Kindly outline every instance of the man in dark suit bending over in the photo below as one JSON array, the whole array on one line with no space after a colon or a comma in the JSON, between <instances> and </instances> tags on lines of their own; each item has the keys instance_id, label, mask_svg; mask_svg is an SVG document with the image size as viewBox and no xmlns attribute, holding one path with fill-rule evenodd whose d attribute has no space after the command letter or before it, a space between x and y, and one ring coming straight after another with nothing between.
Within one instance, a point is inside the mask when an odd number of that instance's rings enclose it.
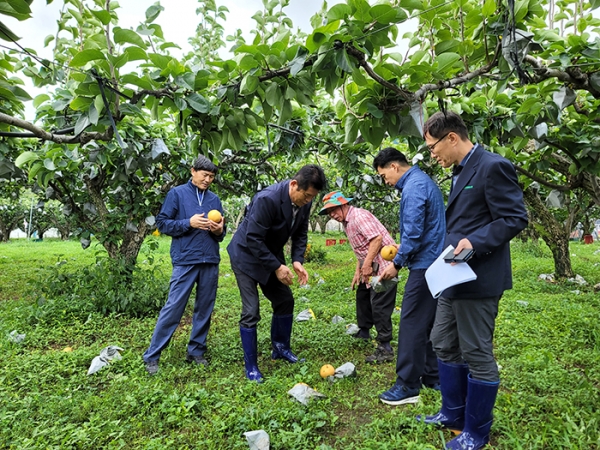
<instances>
[{"instance_id":1,"label":"man in dark suit bending over","mask_svg":"<svg viewBox=\"0 0 600 450\"><path fill-rule=\"evenodd\" d=\"M464 249L474 249L474 256L467 262L477 275L478 279L446 289L439 298L431 339L434 350L437 354L442 397L442 408L436 415L419 418L425 422L463 431L458 436L447 443L446 448L477 450L487 444L492 423L492 413L499 385L498 367L493 355L493 336L499 301L504 291L512 288L512 278L509 241L527 226L527 215L516 173L511 163L500 155L488 152L479 144L473 144L469 139L466 126L458 113L438 112L431 116L424 125L424 137L432 157L444 168L453 167L452 186L446 210L446 231L445 246L454 245L456 255Z\"/></svg>"},{"instance_id":2,"label":"man in dark suit bending over","mask_svg":"<svg viewBox=\"0 0 600 450\"><path fill-rule=\"evenodd\" d=\"M246 378L255 381L262 382L262 375L257 364L257 324L260 320L258 285L267 299L271 302L273 309L271 328L272 359L283 359L294 364L298 359L290 348L290 342L293 320L294 299L290 287L296 274L300 285L307 284L308 274L303 266L307 241L308 221L312 201L326 185L326 179L322 169L315 165L306 165L291 179L272 185L257 193L246 209L245 217L227 248L242 300L242 310L240 322L240 333L244 355ZM285 265L284 246L290 237L293 272Z\"/></svg>"}]
</instances>

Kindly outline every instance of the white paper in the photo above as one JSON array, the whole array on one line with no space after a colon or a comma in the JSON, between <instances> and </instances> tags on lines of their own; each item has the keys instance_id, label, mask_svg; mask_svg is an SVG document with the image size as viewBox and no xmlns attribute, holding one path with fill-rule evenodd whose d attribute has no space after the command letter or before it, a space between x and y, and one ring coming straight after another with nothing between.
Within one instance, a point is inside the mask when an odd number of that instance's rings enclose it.
<instances>
[{"instance_id":1,"label":"white paper","mask_svg":"<svg viewBox=\"0 0 600 450\"><path fill-rule=\"evenodd\" d=\"M452 265L444 261L444 255L454 247L451 245L447 247L427 270L425 276L428 287L433 297L438 298L443 291L450 287L477 279L477 275L473 271L467 263L459 263Z\"/></svg>"}]
</instances>

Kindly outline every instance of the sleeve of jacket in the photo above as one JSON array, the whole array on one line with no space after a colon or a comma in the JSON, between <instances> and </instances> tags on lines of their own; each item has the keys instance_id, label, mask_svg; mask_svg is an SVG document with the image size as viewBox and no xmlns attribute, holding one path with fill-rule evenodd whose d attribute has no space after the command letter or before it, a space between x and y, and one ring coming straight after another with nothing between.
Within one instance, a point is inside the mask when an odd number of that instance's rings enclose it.
<instances>
[{"instance_id":1,"label":"sleeve of jacket","mask_svg":"<svg viewBox=\"0 0 600 450\"><path fill-rule=\"evenodd\" d=\"M304 216L301 222L291 237L292 244L291 247L291 251L292 263L297 262L304 263L304 256L306 249L308 238L307 236L309 223L309 218L312 202L303 207Z\"/></svg>"},{"instance_id":2,"label":"sleeve of jacket","mask_svg":"<svg viewBox=\"0 0 600 450\"><path fill-rule=\"evenodd\" d=\"M400 246L397 254L393 262L398 266L406 267L411 257L418 253L422 246L422 240L425 227L425 219L427 198L428 192L427 187L416 183L409 192L403 192L404 200L406 205L402 213L402 233L400 237Z\"/></svg>"},{"instance_id":3,"label":"sleeve of jacket","mask_svg":"<svg viewBox=\"0 0 600 450\"><path fill-rule=\"evenodd\" d=\"M467 236L477 253L487 253L492 251L508 242L527 226L528 220L523 198L522 190L518 183L518 179L514 168L508 160L503 159L488 165L485 183L485 197L486 203L493 220L480 228L475 232Z\"/></svg>"},{"instance_id":4,"label":"sleeve of jacket","mask_svg":"<svg viewBox=\"0 0 600 450\"><path fill-rule=\"evenodd\" d=\"M169 191L160 211L156 218L157 227L161 233L174 237L181 236L190 231L192 228L190 224L189 218L177 219L179 212L181 198L174 189Z\"/></svg>"},{"instance_id":5,"label":"sleeve of jacket","mask_svg":"<svg viewBox=\"0 0 600 450\"><path fill-rule=\"evenodd\" d=\"M252 254L270 273L281 267L281 263L273 253L271 253L266 244L266 239L275 217L275 212L279 206L274 203L273 199L267 196L255 197L248 219L246 238L246 243L249 250Z\"/></svg>"}]
</instances>

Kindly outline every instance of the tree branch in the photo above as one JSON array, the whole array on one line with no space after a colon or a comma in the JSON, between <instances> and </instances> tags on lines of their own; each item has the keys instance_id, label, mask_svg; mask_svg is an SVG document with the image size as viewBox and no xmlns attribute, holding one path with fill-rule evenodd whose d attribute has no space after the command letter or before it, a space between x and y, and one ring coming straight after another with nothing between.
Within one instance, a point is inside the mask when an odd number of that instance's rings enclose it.
<instances>
[{"instance_id":1,"label":"tree branch","mask_svg":"<svg viewBox=\"0 0 600 450\"><path fill-rule=\"evenodd\" d=\"M404 90L400 87L386 80L376 73L370 65L366 62L365 54L350 44L347 44L345 47L348 54L354 57L357 61L359 66L363 68L371 78L378 82L378 83L403 97L407 102L411 100L414 94Z\"/></svg>"},{"instance_id":2,"label":"tree branch","mask_svg":"<svg viewBox=\"0 0 600 450\"><path fill-rule=\"evenodd\" d=\"M555 190L563 192L567 192L572 190L572 185L559 185L551 183L540 177L535 175L523 168L513 164L516 170L524 175L529 178L545 186Z\"/></svg>"},{"instance_id":3,"label":"tree branch","mask_svg":"<svg viewBox=\"0 0 600 450\"><path fill-rule=\"evenodd\" d=\"M93 140L106 141L110 141L113 137L113 132L112 128L108 128L104 133L96 132L85 132L78 135L61 135L52 133L42 129L27 121L17 118L8 115L0 112L0 123L4 123L12 126L30 131L33 137L47 141L51 141L60 144L84 144Z\"/></svg>"},{"instance_id":4,"label":"tree branch","mask_svg":"<svg viewBox=\"0 0 600 450\"><path fill-rule=\"evenodd\" d=\"M533 68L534 75L533 80L534 83L538 83L546 79L555 78L565 83L571 84L576 89L585 90L592 94L596 99L600 99L600 91L596 90L589 82L589 75L581 71L579 67L569 67L564 71L547 67L541 61L530 55L526 55L524 61L530 64Z\"/></svg>"}]
</instances>

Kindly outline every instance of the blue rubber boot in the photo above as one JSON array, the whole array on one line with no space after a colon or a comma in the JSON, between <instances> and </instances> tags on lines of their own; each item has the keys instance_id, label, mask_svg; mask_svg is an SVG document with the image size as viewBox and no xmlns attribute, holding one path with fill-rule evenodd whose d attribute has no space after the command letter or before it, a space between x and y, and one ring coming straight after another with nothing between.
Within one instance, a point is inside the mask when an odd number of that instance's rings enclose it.
<instances>
[{"instance_id":1,"label":"blue rubber boot","mask_svg":"<svg viewBox=\"0 0 600 450\"><path fill-rule=\"evenodd\" d=\"M272 355L272 360L280 359L284 359L290 363L294 363L298 362L298 357L290 350L290 343L293 320L293 315L273 315L271 327Z\"/></svg>"},{"instance_id":2,"label":"blue rubber boot","mask_svg":"<svg viewBox=\"0 0 600 450\"><path fill-rule=\"evenodd\" d=\"M263 382L263 377L257 365L257 328L248 328L240 327L240 333L244 355L245 369L246 378L252 381Z\"/></svg>"},{"instance_id":3,"label":"blue rubber boot","mask_svg":"<svg viewBox=\"0 0 600 450\"><path fill-rule=\"evenodd\" d=\"M468 378L469 372L468 365L464 364L448 364L438 359L438 364L442 405L440 410L437 414L430 416L417 416L417 420L427 423L455 430L463 430L465 422L465 410L468 387Z\"/></svg>"},{"instance_id":4,"label":"blue rubber boot","mask_svg":"<svg viewBox=\"0 0 600 450\"><path fill-rule=\"evenodd\" d=\"M463 432L446 444L446 449L457 450L477 450L483 448L489 441L489 435L493 420L493 410L499 386L499 382L490 382L472 379L469 374L468 381L468 392L465 415L465 424Z\"/></svg>"}]
</instances>

